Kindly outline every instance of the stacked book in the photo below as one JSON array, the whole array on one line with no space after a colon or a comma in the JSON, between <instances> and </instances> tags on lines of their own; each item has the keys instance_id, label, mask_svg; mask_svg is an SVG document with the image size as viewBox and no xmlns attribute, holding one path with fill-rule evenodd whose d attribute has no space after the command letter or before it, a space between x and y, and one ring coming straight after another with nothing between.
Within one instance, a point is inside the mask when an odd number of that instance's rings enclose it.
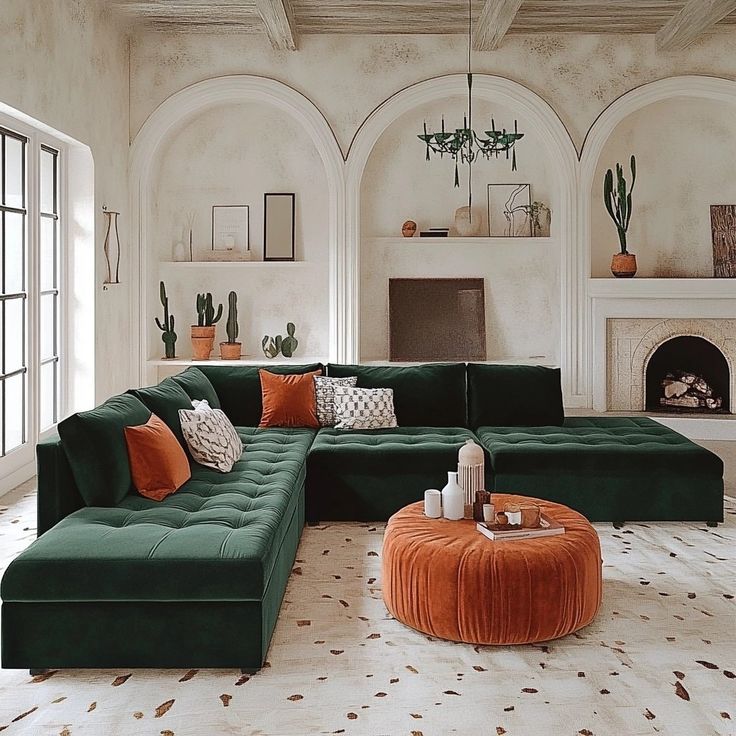
<instances>
[{"instance_id":1,"label":"stacked book","mask_svg":"<svg viewBox=\"0 0 736 736\"><path fill-rule=\"evenodd\" d=\"M477 523L477 530L490 539L496 541L520 539L529 539L537 537L552 536L564 533L566 529L560 523L542 514L540 518L540 525L537 527L524 528L519 525L503 525L492 523L487 523L481 522Z\"/></svg>"}]
</instances>

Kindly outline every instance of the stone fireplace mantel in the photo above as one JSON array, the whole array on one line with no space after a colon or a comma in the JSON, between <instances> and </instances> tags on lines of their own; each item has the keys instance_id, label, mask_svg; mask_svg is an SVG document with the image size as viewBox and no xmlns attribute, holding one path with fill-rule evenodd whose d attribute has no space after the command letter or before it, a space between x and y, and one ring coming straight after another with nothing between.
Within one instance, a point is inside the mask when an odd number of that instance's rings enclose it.
<instances>
[{"instance_id":1,"label":"stone fireplace mantel","mask_svg":"<svg viewBox=\"0 0 736 736\"><path fill-rule=\"evenodd\" d=\"M675 336L688 335L700 336L714 343L723 353L729 363L731 375L731 412L736 411L736 281L726 279L628 279L589 279L588 289L591 311L593 396L593 408L597 411L644 411L644 378L646 366L654 350L663 342Z\"/></svg>"}]
</instances>

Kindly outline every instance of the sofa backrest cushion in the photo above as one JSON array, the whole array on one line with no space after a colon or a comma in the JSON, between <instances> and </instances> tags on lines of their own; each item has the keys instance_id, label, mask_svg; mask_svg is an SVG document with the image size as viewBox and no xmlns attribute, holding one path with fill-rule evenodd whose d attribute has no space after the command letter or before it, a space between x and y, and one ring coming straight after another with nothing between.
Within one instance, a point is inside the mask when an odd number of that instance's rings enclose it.
<instances>
[{"instance_id":1,"label":"sofa backrest cushion","mask_svg":"<svg viewBox=\"0 0 736 736\"><path fill-rule=\"evenodd\" d=\"M307 365L278 365L244 366L240 365L226 366L198 366L203 374L208 378L217 394L222 409L236 427L257 427L261 421L262 411L262 400L259 368L263 368L272 373L285 374L302 374L323 369L321 362Z\"/></svg>"},{"instance_id":2,"label":"sofa backrest cushion","mask_svg":"<svg viewBox=\"0 0 736 736\"><path fill-rule=\"evenodd\" d=\"M187 394L191 400L206 400L212 409L220 409L221 406L219 398L212 384L202 371L197 366L191 366L184 371L171 377Z\"/></svg>"},{"instance_id":3,"label":"sofa backrest cushion","mask_svg":"<svg viewBox=\"0 0 736 736\"><path fill-rule=\"evenodd\" d=\"M161 419L171 430L182 447L188 451L187 445L182 432L178 413L180 409L192 409L192 400L179 384L169 377L162 380L158 385L142 388L132 389L127 392L140 400L150 411Z\"/></svg>"},{"instance_id":4,"label":"sofa backrest cushion","mask_svg":"<svg viewBox=\"0 0 736 736\"><path fill-rule=\"evenodd\" d=\"M469 426L473 429L483 426L558 426L563 424L564 418L560 369L540 366L472 364L468 364L468 398Z\"/></svg>"},{"instance_id":5,"label":"sofa backrest cushion","mask_svg":"<svg viewBox=\"0 0 736 736\"><path fill-rule=\"evenodd\" d=\"M124 434L124 427L145 424L152 412L137 398L129 394L112 397L94 409L72 415L58 424L58 430L75 482L80 494L88 506L114 506L133 490L128 454Z\"/></svg>"},{"instance_id":6,"label":"sofa backrest cushion","mask_svg":"<svg viewBox=\"0 0 736 736\"><path fill-rule=\"evenodd\" d=\"M332 364L328 365L328 375L336 377L357 376L357 386L361 388L393 388L396 418L399 426L466 427L466 364L429 364L413 366L376 366Z\"/></svg>"}]
</instances>

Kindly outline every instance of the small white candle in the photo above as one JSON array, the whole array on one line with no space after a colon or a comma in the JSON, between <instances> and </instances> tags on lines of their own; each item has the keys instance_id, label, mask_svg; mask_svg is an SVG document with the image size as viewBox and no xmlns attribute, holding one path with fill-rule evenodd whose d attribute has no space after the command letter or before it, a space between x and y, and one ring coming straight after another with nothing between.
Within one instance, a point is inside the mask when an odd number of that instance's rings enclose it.
<instances>
[{"instance_id":1,"label":"small white candle","mask_svg":"<svg viewBox=\"0 0 736 736\"><path fill-rule=\"evenodd\" d=\"M427 517L432 518L437 518L441 517L441 494L439 490L433 489L429 489L425 491L424 498L424 512Z\"/></svg>"},{"instance_id":2,"label":"small white candle","mask_svg":"<svg viewBox=\"0 0 736 736\"><path fill-rule=\"evenodd\" d=\"M495 508L493 504L483 504L483 516L485 523L489 524L495 522Z\"/></svg>"}]
</instances>

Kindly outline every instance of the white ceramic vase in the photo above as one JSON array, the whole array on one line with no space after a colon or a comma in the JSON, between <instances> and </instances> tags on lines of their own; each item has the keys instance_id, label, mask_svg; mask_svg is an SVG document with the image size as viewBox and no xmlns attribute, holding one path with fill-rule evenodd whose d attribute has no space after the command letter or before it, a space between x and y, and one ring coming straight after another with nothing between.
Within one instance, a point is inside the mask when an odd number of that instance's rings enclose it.
<instances>
[{"instance_id":1,"label":"white ceramic vase","mask_svg":"<svg viewBox=\"0 0 736 736\"><path fill-rule=\"evenodd\" d=\"M464 492L462 488L458 483L458 472L448 472L448 480L447 484L442 490L442 506L444 518L451 520L461 520L464 516Z\"/></svg>"},{"instance_id":2,"label":"white ceramic vase","mask_svg":"<svg viewBox=\"0 0 736 736\"><path fill-rule=\"evenodd\" d=\"M469 206L462 206L455 211L454 220L454 226L457 233L460 237L473 237L479 235L480 223L480 217L477 213L473 212Z\"/></svg>"}]
</instances>

